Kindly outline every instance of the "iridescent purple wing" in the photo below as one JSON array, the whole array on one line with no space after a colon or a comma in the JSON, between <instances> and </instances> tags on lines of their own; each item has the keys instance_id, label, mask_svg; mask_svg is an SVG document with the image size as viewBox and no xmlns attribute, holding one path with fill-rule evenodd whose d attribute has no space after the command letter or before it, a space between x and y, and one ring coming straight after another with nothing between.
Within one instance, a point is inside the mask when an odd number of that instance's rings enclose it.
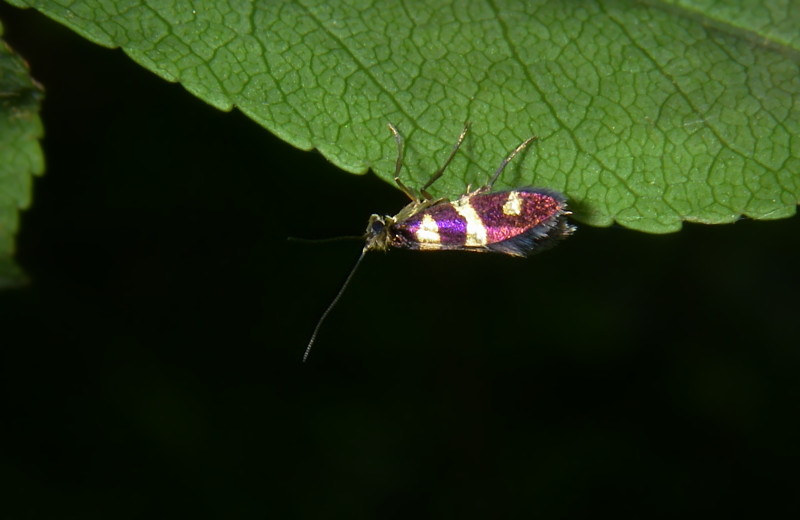
<instances>
[{"instance_id":1,"label":"iridescent purple wing","mask_svg":"<svg viewBox=\"0 0 800 520\"><path fill-rule=\"evenodd\" d=\"M486 229L486 246L489 250L515 256L527 256L552 246L560 239L569 235L576 229L567 222L566 217L570 213L567 209L566 199L563 195L552 190L528 187L515 190L477 195L469 200L470 206L479 214Z\"/></svg>"},{"instance_id":2,"label":"iridescent purple wing","mask_svg":"<svg viewBox=\"0 0 800 520\"><path fill-rule=\"evenodd\" d=\"M444 201L424 209L394 224L391 229L393 246L412 249L434 250L449 249L490 252L498 252L515 256L526 256L559 238L568 235L575 229L566 222L565 217L568 213L564 196L551 190L531 188L522 189L488 193L477 192L465 195L452 202Z\"/></svg>"}]
</instances>

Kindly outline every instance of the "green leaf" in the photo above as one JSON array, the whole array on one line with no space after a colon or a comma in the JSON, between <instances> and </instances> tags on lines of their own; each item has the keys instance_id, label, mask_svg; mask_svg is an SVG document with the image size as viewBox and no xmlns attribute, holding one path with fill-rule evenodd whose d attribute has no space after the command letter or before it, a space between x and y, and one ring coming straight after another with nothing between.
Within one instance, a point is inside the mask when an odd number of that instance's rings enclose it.
<instances>
[{"instance_id":1,"label":"green leaf","mask_svg":"<svg viewBox=\"0 0 800 520\"><path fill-rule=\"evenodd\" d=\"M742 215L763 220L794 215L800 195L800 87L799 52L800 0L651 1L556 1L502 0L380 2L376 1L172 0L10 0L14 5L34 7L101 45L118 46L139 63L221 109L237 108L282 138L303 149L316 148L338 166L355 173L371 168L390 181L396 151L386 125L393 122L407 138L406 171L410 185L419 184L444 160L465 121L472 121L472 132L445 177L435 186L437 195L459 195L467 184L479 185L509 151L534 133L542 140L509 167L497 187L531 184L561 189L570 198L577 220L596 225L619 224L648 232L675 232L683 222L731 223Z\"/></svg>"},{"instance_id":2,"label":"green leaf","mask_svg":"<svg viewBox=\"0 0 800 520\"><path fill-rule=\"evenodd\" d=\"M33 175L41 173L45 167L38 140L44 132L38 115L43 91L30 76L25 63L0 39L0 288L16 285L25 281L22 272L13 261L14 239L19 223L19 211L30 204ZM0 37L4 33L0 24Z\"/></svg>"}]
</instances>

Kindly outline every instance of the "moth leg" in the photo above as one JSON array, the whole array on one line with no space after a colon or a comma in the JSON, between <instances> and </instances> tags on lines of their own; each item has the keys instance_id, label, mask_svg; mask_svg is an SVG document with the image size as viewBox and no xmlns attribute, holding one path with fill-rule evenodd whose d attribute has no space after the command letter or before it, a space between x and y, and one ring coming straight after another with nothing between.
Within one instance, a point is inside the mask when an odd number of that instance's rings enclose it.
<instances>
[{"instance_id":1,"label":"moth leg","mask_svg":"<svg viewBox=\"0 0 800 520\"><path fill-rule=\"evenodd\" d=\"M419 197L401 181L399 176L402 167L404 151L403 139L396 127L390 123L387 124L395 139L397 146L398 153L396 161L394 176L394 181L403 192L414 202L419 202Z\"/></svg>"},{"instance_id":2,"label":"moth leg","mask_svg":"<svg viewBox=\"0 0 800 520\"><path fill-rule=\"evenodd\" d=\"M432 199L432 197L426 190L435 182L439 179L456 154L462 143L470 127L470 122L466 122L464 127L458 139L445 163L434 173L424 186L420 189L420 193L427 199Z\"/></svg>"},{"instance_id":3,"label":"moth leg","mask_svg":"<svg viewBox=\"0 0 800 520\"><path fill-rule=\"evenodd\" d=\"M504 159L491 178L488 184L478 191L490 191L507 165L516 155L527 147L532 141L538 140L538 136L531 136L519 145Z\"/></svg>"}]
</instances>

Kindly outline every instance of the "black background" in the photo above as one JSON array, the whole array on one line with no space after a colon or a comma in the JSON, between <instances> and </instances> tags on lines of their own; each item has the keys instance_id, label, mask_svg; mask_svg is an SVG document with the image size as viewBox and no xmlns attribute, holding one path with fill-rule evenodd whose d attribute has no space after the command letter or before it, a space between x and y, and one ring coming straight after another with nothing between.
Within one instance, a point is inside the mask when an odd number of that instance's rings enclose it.
<instances>
[{"instance_id":1,"label":"black background","mask_svg":"<svg viewBox=\"0 0 800 520\"><path fill-rule=\"evenodd\" d=\"M370 255L325 327L307 365L299 363L307 338L361 249L358 242L310 245L287 242L286 236L321 237L361 233L369 213L393 213L406 203L402 193L371 175L353 176L336 169L317 153L294 150L237 112L221 113L139 67L118 50L100 49L40 15L0 5L7 41L26 58L47 92L44 108L46 175L36 181L34 206L23 214L17 259L33 280L26 288L0 293L0 393L3 438L0 450L0 514L5 518L277 518L573 517L612 513L674 514L682 511L763 512L764 507L797 510L798 424L798 273L799 219L714 226L686 225L683 232L661 236L584 226L558 248L526 261L488 255L395 253Z\"/></svg>"}]
</instances>

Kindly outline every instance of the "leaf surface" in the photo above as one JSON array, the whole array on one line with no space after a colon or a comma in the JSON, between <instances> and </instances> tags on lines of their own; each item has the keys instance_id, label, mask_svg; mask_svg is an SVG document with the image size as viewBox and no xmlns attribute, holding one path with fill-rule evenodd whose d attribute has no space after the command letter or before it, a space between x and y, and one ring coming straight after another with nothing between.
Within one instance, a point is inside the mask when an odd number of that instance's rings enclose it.
<instances>
[{"instance_id":1,"label":"leaf surface","mask_svg":"<svg viewBox=\"0 0 800 520\"><path fill-rule=\"evenodd\" d=\"M34 7L103 46L120 47L139 63L224 111L236 107L287 142L304 149L316 148L340 168L359 174L372 167L383 179L391 180L396 152L386 123L394 123L406 137L405 179L417 186L444 161L465 121L472 122L472 131L444 178L431 190L438 195L459 196L467 184L480 185L515 145L535 133L541 140L510 166L496 187L537 184L565 191L579 221L595 225L619 224L646 232L678 231L683 221L726 224L742 216L770 220L794 215L800 197L800 35L800 0L754 1L580 1L483 0L427 2L233 0L10 0L13 5Z\"/></svg>"},{"instance_id":2,"label":"leaf surface","mask_svg":"<svg viewBox=\"0 0 800 520\"><path fill-rule=\"evenodd\" d=\"M25 278L13 260L15 235L19 225L19 212L30 204L33 175L40 174L44 168L43 157L38 140L44 134L39 116L40 105L43 94L41 89L30 76L25 63L0 39L0 288L20 284Z\"/></svg>"}]
</instances>

